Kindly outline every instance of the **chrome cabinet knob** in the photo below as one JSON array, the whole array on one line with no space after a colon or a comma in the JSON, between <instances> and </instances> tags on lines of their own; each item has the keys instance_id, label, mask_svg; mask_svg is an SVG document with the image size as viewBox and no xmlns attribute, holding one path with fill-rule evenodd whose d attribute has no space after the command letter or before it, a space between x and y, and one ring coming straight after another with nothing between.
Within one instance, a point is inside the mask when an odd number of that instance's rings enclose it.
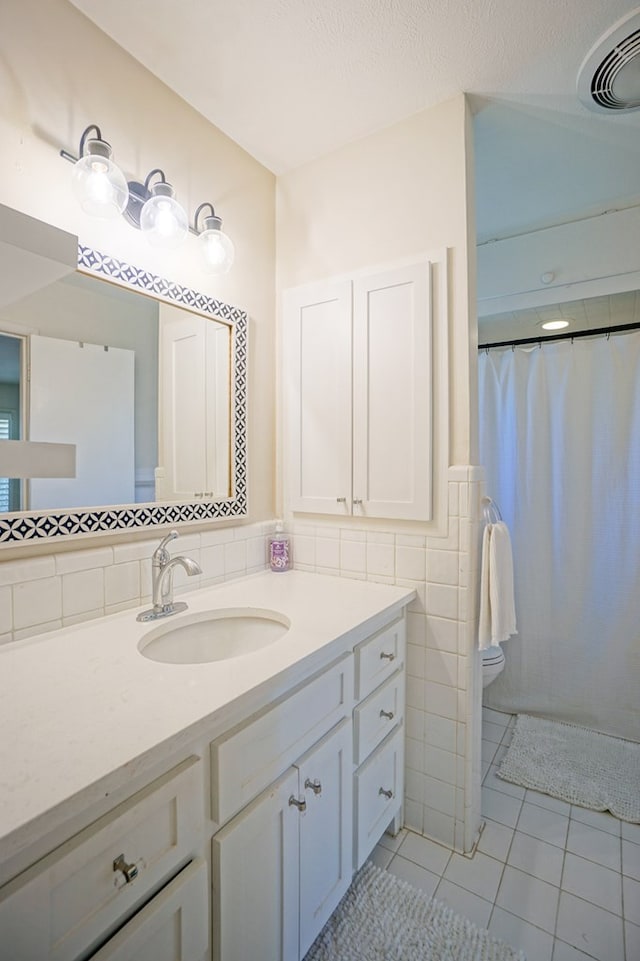
<instances>
[{"instance_id":1,"label":"chrome cabinet knob","mask_svg":"<svg viewBox=\"0 0 640 961\"><path fill-rule=\"evenodd\" d=\"M127 863L124 858L124 854L120 854L113 862L113 871L116 872L120 871L123 875L126 883L132 882L138 875L138 867L133 863Z\"/></svg>"},{"instance_id":2,"label":"chrome cabinet knob","mask_svg":"<svg viewBox=\"0 0 640 961\"><path fill-rule=\"evenodd\" d=\"M392 799L393 797L393 791L391 790L386 790L380 786L379 791L379 796L383 796L388 799Z\"/></svg>"},{"instance_id":3,"label":"chrome cabinet knob","mask_svg":"<svg viewBox=\"0 0 640 961\"><path fill-rule=\"evenodd\" d=\"M381 718L385 718L391 720L394 718L394 712L381 709L379 715Z\"/></svg>"},{"instance_id":4,"label":"chrome cabinet knob","mask_svg":"<svg viewBox=\"0 0 640 961\"><path fill-rule=\"evenodd\" d=\"M389 653L381 652L380 655L380 659L388 659L391 663L395 658L395 654L393 653Z\"/></svg>"},{"instance_id":5,"label":"chrome cabinet knob","mask_svg":"<svg viewBox=\"0 0 640 961\"><path fill-rule=\"evenodd\" d=\"M313 781L309 778L307 778L304 783L305 789L311 789L316 796L320 795L322 792L322 787L321 783L318 779L314 779Z\"/></svg>"},{"instance_id":6,"label":"chrome cabinet knob","mask_svg":"<svg viewBox=\"0 0 640 961\"><path fill-rule=\"evenodd\" d=\"M295 806L300 813L306 811L306 800L297 798L293 795L291 795L288 802L289 806Z\"/></svg>"}]
</instances>

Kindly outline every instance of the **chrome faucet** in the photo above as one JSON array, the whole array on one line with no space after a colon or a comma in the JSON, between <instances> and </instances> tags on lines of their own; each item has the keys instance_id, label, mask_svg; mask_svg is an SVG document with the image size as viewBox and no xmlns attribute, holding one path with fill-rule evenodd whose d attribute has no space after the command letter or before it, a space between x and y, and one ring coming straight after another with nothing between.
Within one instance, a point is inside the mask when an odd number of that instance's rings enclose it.
<instances>
[{"instance_id":1,"label":"chrome faucet","mask_svg":"<svg viewBox=\"0 0 640 961\"><path fill-rule=\"evenodd\" d=\"M186 602L173 602L173 572L176 566L181 566L190 577L202 573L200 565L191 558L179 555L171 558L165 545L179 536L177 530L171 530L162 540L152 555L152 597L153 607L137 615L137 621L147 621L165 617L186 609Z\"/></svg>"}]
</instances>

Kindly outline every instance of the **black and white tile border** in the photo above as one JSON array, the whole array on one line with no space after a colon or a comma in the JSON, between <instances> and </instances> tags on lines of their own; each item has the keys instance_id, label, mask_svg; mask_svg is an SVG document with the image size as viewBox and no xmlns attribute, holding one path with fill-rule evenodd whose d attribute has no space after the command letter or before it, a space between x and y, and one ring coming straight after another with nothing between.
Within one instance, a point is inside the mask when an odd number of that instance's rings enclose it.
<instances>
[{"instance_id":1,"label":"black and white tile border","mask_svg":"<svg viewBox=\"0 0 640 961\"><path fill-rule=\"evenodd\" d=\"M55 512L17 513L0 517L0 544L38 541L71 535L118 531L195 521L242 517L247 515L247 350L248 315L240 309L79 244L78 255L78 268L84 272L114 280L125 286L152 294L158 299L184 306L203 314L221 318L231 324L233 336L234 396L232 497L213 502L151 504L116 507L94 508L62 513Z\"/></svg>"}]
</instances>

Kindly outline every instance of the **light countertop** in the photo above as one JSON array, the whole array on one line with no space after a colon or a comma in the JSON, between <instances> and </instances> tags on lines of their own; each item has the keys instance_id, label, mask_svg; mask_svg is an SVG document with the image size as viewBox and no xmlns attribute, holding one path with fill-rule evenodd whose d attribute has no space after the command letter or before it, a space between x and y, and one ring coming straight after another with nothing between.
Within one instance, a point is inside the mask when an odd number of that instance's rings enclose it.
<instances>
[{"instance_id":1,"label":"light countertop","mask_svg":"<svg viewBox=\"0 0 640 961\"><path fill-rule=\"evenodd\" d=\"M137 646L146 633L156 630L161 621L142 623L135 620L140 607L2 646L0 654L0 862L26 848L37 837L106 792L116 790L132 772L156 765L164 755L205 729L214 737L322 668L377 629L414 597L412 589L295 571L274 574L266 572L178 596L188 604L188 611L166 619L177 626L181 618L202 611L249 606L279 612L291 622L285 636L253 654L210 663L164 664L143 657Z\"/></svg>"}]
</instances>

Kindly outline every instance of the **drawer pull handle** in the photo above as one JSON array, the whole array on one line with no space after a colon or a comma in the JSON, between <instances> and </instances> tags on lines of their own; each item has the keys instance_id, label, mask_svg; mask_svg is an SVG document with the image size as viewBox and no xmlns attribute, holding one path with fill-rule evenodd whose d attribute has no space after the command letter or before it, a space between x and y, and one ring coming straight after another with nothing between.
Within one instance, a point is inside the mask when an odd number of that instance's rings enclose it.
<instances>
[{"instance_id":1,"label":"drawer pull handle","mask_svg":"<svg viewBox=\"0 0 640 961\"><path fill-rule=\"evenodd\" d=\"M311 789L316 796L320 795L322 792L322 787L321 783L318 779L314 779L313 781L309 778L307 778L304 783L305 789Z\"/></svg>"},{"instance_id":2,"label":"drawer pull handle","mask_svg":"<svg viewBox=\"0 0 640 961\"><path fill-rule=\"evenodd\" d=\"M361 499L354 499L353 504L359 506L360 506L363 504L363 500Z\"/></svg>"},{"instance_id":3,"label":"drawer pull handle","mask_svg":"<svg viewBox=\"0 0 640 961\"><path fill-rule=\"evenodd\" d=\"M291 795L288 802L289 806L295 806L300 813L306 811L306 800L297 798L293 795Z\"/></svg>"},{"instance_id":4,"label":"drawer pull handle","mask_svg":"<svg viewBox=\"0 0 640 961\"><path fill-rule=\"evenodd\" d=\"M336 500L337 503L346 504L346 497L337 497Z\"/></svg>"},{"instance_id":5,"label":"drawer pull handle","mask_svg":"<svg viewBox=\"0 0 640 961\"><path fill-rule=\"evenodd\" d=\"M113 862L113 872L121 871L124 876L126 884L132 882L138 875L138 868L135 864L126 862L122 853Z\"/></svg>"},{"instance_id":6,"label":"drawer pull handle","mask_svg":"<svg viewBox=\"0 0 640 961\"><path fill-rule=\"evenodd\" d=\"M379 791L379 795L383 796L388 799L392 799L394 795L392 790L385 790L384 788L380 787Z\"/></svg>"},{"instance_id":7,"label":"drawer pull handle","mask_svg":"<svg viewBox=\"0 0 640 961\"><path fill-rule=\"evenodd\" d=\"M394 660L396 655L393 653L380 652L380 659L386 659L390 661L390 662Z\"/></svg>"},{"instance_id":8,"label":"drawer pull handle","mask_svg":"<svg viewBox=\"0 0 640 961\"><path fill-rule=\"evenodd\" d=\"M395 712L382 710L381 708L379 717L384 718L391 720L394 718L394 713Z\"/></svg>"}]
</instances>

